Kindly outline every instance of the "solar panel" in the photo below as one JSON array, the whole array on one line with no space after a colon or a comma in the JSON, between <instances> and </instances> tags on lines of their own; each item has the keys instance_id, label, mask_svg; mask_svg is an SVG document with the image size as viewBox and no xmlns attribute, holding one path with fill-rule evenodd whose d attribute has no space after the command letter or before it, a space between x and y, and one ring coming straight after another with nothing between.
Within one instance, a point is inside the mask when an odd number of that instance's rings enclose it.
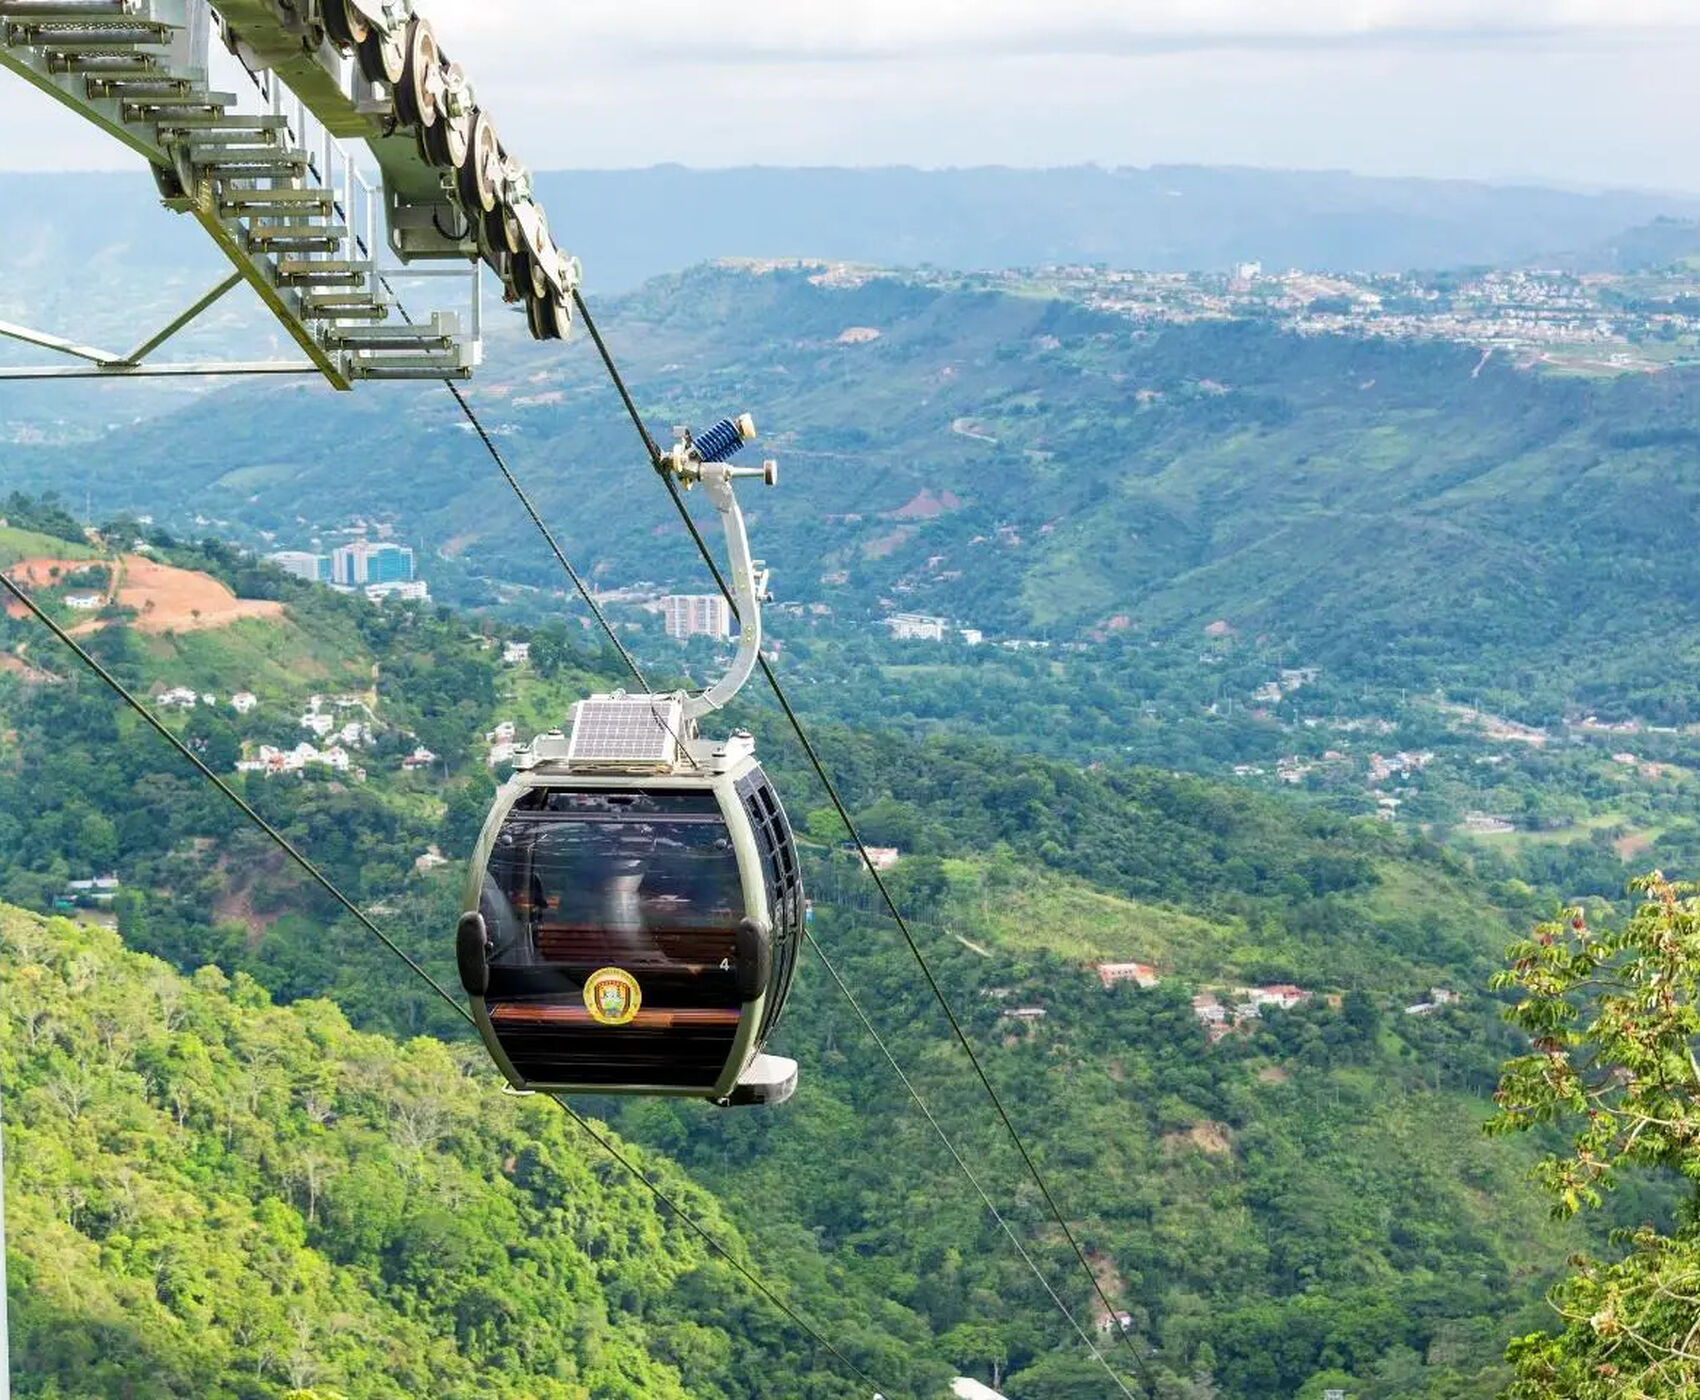
<instances>
[{"instance_id":1,"label":"solar panel","mask_svg":"<svg viewBox=\"0 0 1700 1400\"><path fill-rule=\"evenodd\" d=\"M568 755L568 764L667 765L675 761L682 724L682 706L676 697L642 695L622 697L592 697L576 705Z\"/></svg>"}]
</instances>

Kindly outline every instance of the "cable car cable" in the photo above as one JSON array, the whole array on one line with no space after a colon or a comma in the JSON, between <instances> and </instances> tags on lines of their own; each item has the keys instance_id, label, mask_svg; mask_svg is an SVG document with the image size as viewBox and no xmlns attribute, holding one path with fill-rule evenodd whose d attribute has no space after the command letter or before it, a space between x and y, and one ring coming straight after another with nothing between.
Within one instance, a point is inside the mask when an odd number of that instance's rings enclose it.
<instances>
[{"instance_id":1,"label":"cable car cable","mask_svg":"<svg viewBox=\"0 0 1700 1400\"><path fill-rule=\"evenodd\" d=\"M494 439L484 426L464 393L453 379L445 377L442 381L487 451L502 476L543 538L642 691L648 693L650 688L638 664L620 639L610 621L556 539L528 494L512 471ZM379 283L392 298L398 313L407 325L416 324L387 277L379 273Z\"/></svg>"},{"instance_id":2,"label":"cable car cable","mask_svg":"<svg viewBox=\"0 0 1700 1400\"><path fill-rule=\"evenodd\" d=\"M649 686L638 664L616 633L612 625L542 518L528 494L516 478L490 434L486 430L458 385L445 378L444 383L489 453L503 477L544 537L550 548L642 690L648 694Z\"/></svg>"},{"instance_id":3,"label":"cable car cable","mask_svg":"<svg viewBox=\"0 0 1700 1400\"><path fill-rule=\"evenodd\" d=\"M476 1026L471 1015L432 974L400 947L294 845L218 775L123 684L10 577L0 571L0 584L62 643L122 701L228 799L297 866L415 974L465 1023ZM769 1302L862 1381L872 1387L875 1383L822 1333L797 1312L678 1205L567 1102L551 1094L552 1101L668 1209L701 1238Z\"/></svg>"},{"instance_id":4,"label":"cable car cable","mask_svg":"<svg viewBox=\"0 0 1700 1400\"><path fill-rule=\"evenodd\" d=\"M878 1393L886 1393L824 1336L806 1321L714 1240L701 1225L683 1212L631 1161L608 1139L601 1134L574 1108L558 1095L548 1095L594 1140L600 1145L663 1204L708 1243L770 1302L783 1312L860 1380Z\"/></svg>"},{"instance_id":5,"label":"cable car cable","mask_svg":"<svg viewBox=\"0 0 1700 1400\"><path fill-rule=\"evenodd\" d=\"M434 990L441 999L465 1016L457 1001L439 982L363 913L292 843L209 767L205 761L149 711L107 668L41 608L34 598L1 571L0 584L63 643L151 728L182 755L314 882L353 914L360 923Z\"/></svg>"},{"instance_id":6,"label":"cable car cable","mask_svg":"<svg viewBox=\"0 0 1700 1400\"><path fill-rule=\"evenodd\" d=\"M1098 1361L1128 1400L1134 1400L1133 1394L1079 1324L1066 1304L1042 1273L1033 1259L897 1061L885 1041L812 933L805 931L805 937L830 977L954 1161L979 1196L994 1220L1007 1236L1019 1255L1065 1319L1075 1330L1093 1358Z\"/></svg>"},{"instance_id":7,"label":"cable car cable","mask_svg":"<svg viewBox=\"0 0 1700 1400\"><path fill-rule=\"evenodd\" d=\"M1083 1248L997 1092L880 872L873 865L855 823L765 655L757 658L761 670L879 892L884 903L1028 1171L1112 1321L1118 1311L1108 1297ZM575 289L573 298L658 472L662 458L579 292ZM736 603L672 476L661 474L674 505L735 617ZM1156 1385L1148 1363L1125 1330L1118 1330L1148 1384Z\"/></svg>"}]
</instances>

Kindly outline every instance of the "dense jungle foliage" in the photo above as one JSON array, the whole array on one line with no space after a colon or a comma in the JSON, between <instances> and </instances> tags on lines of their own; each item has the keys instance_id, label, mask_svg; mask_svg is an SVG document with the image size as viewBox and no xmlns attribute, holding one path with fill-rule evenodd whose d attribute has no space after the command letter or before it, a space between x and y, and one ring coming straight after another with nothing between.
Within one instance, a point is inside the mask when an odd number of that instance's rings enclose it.
<instances>
[{"instance_id":1,"label":"dense jungle foliage","mask_svg":"<svg viewBox=\"0 0 1700 1400\"><path fill-rule=\"evenodd\" d=\"M864 1392L755 1295L702 1241L611 1160L551 1100L501 1095L479 1049L422 1038L403 1043L353 1031L338 1008L320 1000L277 1009L254 981L209 967L186 979L156 960L124 951L114 934L0 907L0 1063L6 1082L9 1257L14 1393L29 1400L280 1399L287 1395L393 1400L421 1396L565 1400L767 1396L846 1400ZM945 1369L924 1356L925 1327L898 1305L873 1302L799 1244L776 1283L856 1361L913 1394L937 1394ZM718 1202L664 1160L628 1146L651 1181L747 1265L749 1250Z\"/></svg>"}]
</instances>

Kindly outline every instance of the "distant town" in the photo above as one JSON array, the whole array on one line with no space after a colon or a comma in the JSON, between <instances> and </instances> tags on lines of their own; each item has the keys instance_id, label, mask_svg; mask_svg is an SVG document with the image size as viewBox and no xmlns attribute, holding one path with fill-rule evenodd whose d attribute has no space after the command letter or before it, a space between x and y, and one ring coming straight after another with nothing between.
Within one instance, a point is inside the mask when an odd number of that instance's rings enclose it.
<instances>
[{"instance_id":1,"label":"distant town","mask_svg":"<svg viewBox=\"0 0 1700 1400\"><path fill-rule=\"evenodd\" d=\"M1648 273L1572 272L1554 268L1392 273L1275 269L1247 260L1219 272L1146 272L1095 265L1065 265L970 274L905 273L926 284L966 285L1007 292L1049 294L1149 325L1184 324L1202 321L1260 320L1305 334L1455 341L1505 355L1520 367L1549 366L1594 372L1648 372L1700 359L1700 270L1684 266ZM823 264L815 279L825 285L851 286L886 273L852 264ZM879 335L873 328L854 328L856 340Z\"/></svg>"}]
</instances>

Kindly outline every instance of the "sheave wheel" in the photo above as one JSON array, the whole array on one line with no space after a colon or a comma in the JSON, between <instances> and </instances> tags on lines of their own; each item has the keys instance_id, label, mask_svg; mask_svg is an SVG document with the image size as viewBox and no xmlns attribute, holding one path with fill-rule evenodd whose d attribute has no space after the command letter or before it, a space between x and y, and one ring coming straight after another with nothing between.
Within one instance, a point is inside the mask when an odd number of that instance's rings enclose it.
<instances>
[{"instance_id":1,"label":"sheave wheel","mask_svg":"<svg viewBox=\"0 0 1700 1400\"><path fill-rule=\"evenodd\" d=\"M321 0L321 17L326 31L332 42L344 49L356 48L366 40L370 32L370 25L348 0Z\"/></svg>"},{"instance_id":2,"label":"sheave wheel","mask_svg":"<svg viewBox=\"0 0 1700 1400\"><path fill-rule=\"evenodd\" d=\"M429 127L436 123L439 111L438 98L442 80L440 58L434 34L428 21L415 17L407 26L404 45L404 70L395 86L397 113L406 124Z\"/></svg>"},{"instance_id":3,"label":"sheave wheel","mask_svg":"<svg viewBox=\"0 0 1700 1400\"><path fill-rule=\"evenodd\" d=\"M369 81L385 83L393 87L400 82L406 67L407 50L404 30L398 28L387 33L369 28L368 36L358 45L357 53L361 69Z\"/></svg>"},{"instance_id":4,"label":"sheave wheel","mask_svg":"<svg viewBox=\"0 0 1700 1400\"><path fill-rule=\"evenodd\" d=\"M457 163L457 178L462 204L470 217L487 214L494 209L499 198L501 157L498 137L493 122L482 110L473 112L468 124L467 153L463 162Z\"/></svg>"}]
</instances>

